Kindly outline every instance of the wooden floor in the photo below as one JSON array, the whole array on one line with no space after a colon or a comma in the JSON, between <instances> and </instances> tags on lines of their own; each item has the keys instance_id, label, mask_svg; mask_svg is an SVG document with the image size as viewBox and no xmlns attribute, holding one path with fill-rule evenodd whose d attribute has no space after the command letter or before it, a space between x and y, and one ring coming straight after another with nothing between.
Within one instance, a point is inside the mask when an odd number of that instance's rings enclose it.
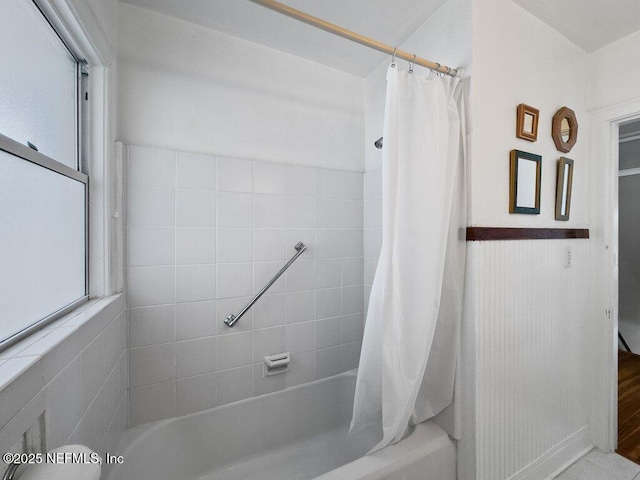
<instances>
[{"instance_id":1,"label":"wooden floor","mask_svg":"<svg viewBox=\"0 0 640 480\"><path fill-rule=\"evenodd\" d=\"M640 356L620 350L618 364L618 446L617 453L635 462L640 464Z\"/></svg>"}]
</instances>

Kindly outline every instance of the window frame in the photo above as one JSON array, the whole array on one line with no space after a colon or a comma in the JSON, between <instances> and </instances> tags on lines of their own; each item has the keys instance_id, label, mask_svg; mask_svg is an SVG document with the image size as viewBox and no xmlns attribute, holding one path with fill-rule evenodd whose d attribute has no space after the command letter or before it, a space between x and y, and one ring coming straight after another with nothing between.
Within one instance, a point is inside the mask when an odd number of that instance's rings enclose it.
<instances>
[{"instance_id":1,"label":"window frame","mask_svg":"<svg viewBox=\"0 0 640 480\"><path fill-rule=\"evenodd\" d=\"M68 166L36 150L0 133L0 149L8 154L84 184L84 238L85 250L84 295L78 299L41 319L35 319L32 323L6 338L0 338L0 352L4 351L22 340L60 318L89 300L90 278L89 264L90 258L90 242L89 233L91 204L90 199L90 179L88 175L90 161L88 147L90 132L88 110L88 73L87 62L78 55L69 45L44 10L41 3L36 0L30 0L46 22L75 61L76 65L75 118L76 127L75 144L75 169Z\"/></svg>"},{"instance_id":2,"label":"window frame","mask_svg":"<svg viewBox=\"0 0 640 480\"><path fill-rule=\"evenodd\" d=\"M61 317L80 305L88 301L89 277L89 238L88 234L89 218L89 176L57 161L0 133L0 150L19 158L84 184L85 198L84 206L85 212L84 233L85 239L85 291L83 296L66 306L41 319L36 320L31 324L10 336L0 341L0 352L6 349Z\"/></svg>"}]
</instances>

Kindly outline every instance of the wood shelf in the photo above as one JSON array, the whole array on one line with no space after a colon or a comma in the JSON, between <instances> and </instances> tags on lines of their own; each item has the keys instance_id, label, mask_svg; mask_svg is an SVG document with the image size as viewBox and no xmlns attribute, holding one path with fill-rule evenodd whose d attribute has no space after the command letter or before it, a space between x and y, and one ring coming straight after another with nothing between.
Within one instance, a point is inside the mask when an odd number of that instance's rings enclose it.
<instances>
[{"instance_id":1,"label":"wood shelf","mask_svg":"<svg viewBox=\"0 0 640 480\"><path fill-rule=\"evenodd\" d=\"M466 236L466 241L486 241L509 240L559 239L589 239L589 229L548 228L513 228L491 227L467 227Z\"/></svg>"}]
</instances>

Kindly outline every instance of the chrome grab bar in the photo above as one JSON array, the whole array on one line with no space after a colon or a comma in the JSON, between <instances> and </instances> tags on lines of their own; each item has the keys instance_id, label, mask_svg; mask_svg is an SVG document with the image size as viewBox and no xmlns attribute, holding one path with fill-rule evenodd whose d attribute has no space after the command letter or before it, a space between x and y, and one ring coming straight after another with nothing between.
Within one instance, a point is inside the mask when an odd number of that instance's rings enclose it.
<instances>
[{"instance_id":1,"label":"chrome grab bar","mask_svg":"<svg viewBox=\"0 0 640 480\"><path fill-rule=\"evenodd\" d=\"M12 463L11 465L10 463L2 478L4 480L13 480L17 469L19 468L21 464L19 463Z\"/></svg>"},{"instance_id":2,"label":"chrome grab bar","mask_svg":"<svg viewBox=\"0 0 640 480\"><path fill-rule=\"evenodd\" d=\"M279 278L291 265L307 248L302 242L298 242L295 246L296 253L274 276L254 297L238 314L237 316L233 314L228 315L224 321L224 323L230 327L233 327L238 320L256 303L259 299Z\"/></svg>"}]
</instances>

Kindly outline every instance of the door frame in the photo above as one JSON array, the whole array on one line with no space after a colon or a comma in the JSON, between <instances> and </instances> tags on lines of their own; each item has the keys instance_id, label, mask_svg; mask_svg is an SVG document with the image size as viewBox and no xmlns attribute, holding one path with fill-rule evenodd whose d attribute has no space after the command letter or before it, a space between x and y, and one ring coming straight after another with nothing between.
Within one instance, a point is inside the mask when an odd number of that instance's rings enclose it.
<instances>
[{"instance_id":1,"label":"door frame","mask_svg":"<svg viewBox=\"0 0 640 480\"><path fill-rule=\"evenodd\" d=\"M632 100L590 112L591 155L592 163L591 173L590 220L592 241L591 245L594 271L592 287L593 315L591 324L593 360L592 368L593 376L589 385L592 390L590 416L592 441L596 447L606 452L613 452L617 447L618 421L618 269L618 217L619 125L640 118L640 98Z\"/></svg>"}]
</instances>

